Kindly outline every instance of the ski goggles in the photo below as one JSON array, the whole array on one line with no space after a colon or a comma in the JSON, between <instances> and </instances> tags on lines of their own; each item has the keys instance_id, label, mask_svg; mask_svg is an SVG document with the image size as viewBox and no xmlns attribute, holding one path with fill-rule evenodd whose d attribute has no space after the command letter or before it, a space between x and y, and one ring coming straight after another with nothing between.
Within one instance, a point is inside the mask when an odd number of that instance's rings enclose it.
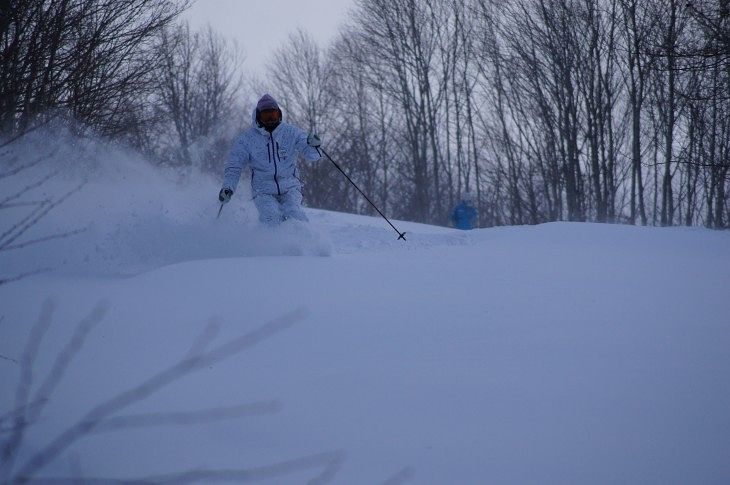
<instances>
[{"instance_id":1,"label":"ski goggles","mask_svg":"<svg viewBox=\"0 0 730 485\"><path fill-rule=\"evenodd\" d=\"M259 121L265 124L280 121L281 117L281 112L277 109L267 109L259 112Z\"/></svg>"}]
</instances>

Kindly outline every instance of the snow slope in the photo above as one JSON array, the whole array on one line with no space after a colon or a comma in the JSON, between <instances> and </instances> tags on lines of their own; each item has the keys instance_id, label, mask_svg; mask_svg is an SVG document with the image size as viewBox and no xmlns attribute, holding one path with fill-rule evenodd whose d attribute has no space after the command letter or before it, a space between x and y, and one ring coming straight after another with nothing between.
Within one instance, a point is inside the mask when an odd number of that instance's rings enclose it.
<instances>
[{"instance_id":1,"label":"snow slope","mask_svg":"<svg viewBox=\"0 0 730 485\"><path fill-rule=\"evenodd\" d=\"M240 351L157 387L148 397L113 414L128 417L125 428L85 435L47 465L38 476L124 478L155 477L185 470L191 482L262 480L266 483L527 483L730 483L730 234L699 229L560 223L464 232L396 221L409 234L406 244L382 220L309 209L310 225L287 224L271 231L257 227L251 203L242 191L215 221L217 182L196 176L184 183L117 152L113 164L71 166L41 190L56 194L86 178L86 185L38 226L36 236L79 227L89 228L81 234L0 254L4 275L52 265L56 270L0 286L0 413L13 409L25 343L49 298L56 303L35 363L31 389L37 390L79 322L100 304L102 316L77 352L26 438L15 470L94 406L189 356L213 349L272 321ZM254 403L227 420L221 410L203 419L173 414ZM24 175L30 182L48 168L40 165ZM1 223L10 224L19 213L5 212Z\"/></svg>"}]
</instances>

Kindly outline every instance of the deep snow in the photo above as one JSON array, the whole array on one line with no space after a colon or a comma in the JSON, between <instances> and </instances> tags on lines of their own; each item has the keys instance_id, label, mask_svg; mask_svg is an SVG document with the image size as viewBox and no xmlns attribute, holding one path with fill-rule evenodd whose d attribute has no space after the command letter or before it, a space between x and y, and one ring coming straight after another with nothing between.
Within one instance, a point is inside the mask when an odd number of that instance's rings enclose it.
<instances>
[{"instance_id":1,"label":"deep snow","mask_svg":"<svg viewBox=\"0 0 730 485\"><path fill-rule=\"evenodd\" d=\"M252 415L204 423L136 427L87 435L47 466L39 476L136 478L194 469L256 469L272 483L302 483L319 475L324 462L336 463L332 483L575 483L730 483L730 234L699 229L560 223L465 232L396 221L409 234L406 244L380 219L308 209L309 225L287 224L276 230L260 229L244 189L215 221L217 182L198 175L179 182L172 173L154 171L132 157L108 148L101 164L97 146L89 146L42 190L47 194L61 193L86 178L87 184L26 237L85 227L81 234L0 254L3 276L52 265L56 270L0 286L0 414L13 408L23 348L48 298L57 305L34 367L36 390L80 321L101 301L107 310L71 363L27 439L18 466L96 404L135 385L190 353L219 346L265 323L295 312L294 323L235 355L185 376L117 415L184 412L258 402ZM47 172L49 165L43 163L22 175L28 183ZM0 212L3 225L11 224L23 208ZM208 344L199 343L208 327Z\"/></svg>"}]
</instances>

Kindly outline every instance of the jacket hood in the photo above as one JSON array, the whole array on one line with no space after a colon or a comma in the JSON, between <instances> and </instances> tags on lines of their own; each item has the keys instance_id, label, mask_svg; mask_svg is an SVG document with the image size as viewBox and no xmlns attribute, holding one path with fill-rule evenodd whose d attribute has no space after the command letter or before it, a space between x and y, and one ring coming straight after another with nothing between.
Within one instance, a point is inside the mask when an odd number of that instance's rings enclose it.
<instances>
[{"instance_id":1,"label":"jacket hood","mask_svg":"<svg viewBox=\"0 0 730 485\"><path fill-rule=\"evenodd\" d=\"M267 109L281 109L276 101L272 96L268 94L264 94L257 103L256 108L259 112Z\"/></svg>"},{"instance_id":2,"label":"jacket hood","mask_svg":"<svg viewBox=\"0 0 730 485\"><path fill-rule=\"evenodd\" d=\"M264 134L268 133L264 127L260 126L257 120L257 116L259 111L267 109L278 109L282 114L282 118L281 123L283 123L283 114L276 100L272 96L268 94L264 94L258 101L252 112L252 126L259 131Z\"/></svg>"}]
</instances>

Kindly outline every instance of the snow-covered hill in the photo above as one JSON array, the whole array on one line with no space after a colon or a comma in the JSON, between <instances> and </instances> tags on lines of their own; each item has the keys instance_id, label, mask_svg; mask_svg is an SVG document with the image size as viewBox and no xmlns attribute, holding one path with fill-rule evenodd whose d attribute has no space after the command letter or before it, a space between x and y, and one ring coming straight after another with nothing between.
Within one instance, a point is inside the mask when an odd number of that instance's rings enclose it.
<instances>
[{"instance_id":1,"label":"snow-covered hill","mask_svg":"<svg viewBox=\"0 0 730 485\"><path fill-rule=\"evenodd\" d=\"M382 220L309 209L310 225L287 224L276 230L259 229L244 191L215 220L217 183L199 176L183 184L116 153L114 165L70 164L42 190L59 194L85 177L87 184L26 237L85 227L86 232L0 254L5 275L54 265L55 270L0 287L0 412L15 409L26 343L33 330L49 324L32 367L31 401L50 374L58 355L73 355L56 386L25 437L15 471L94 407L156 375L158 379L115 402L85 418L99 428L72 441L37 476L58 477L146 478L203 483L218 480L268 479L267 483L482 483L729 483L730 467L730 234L697 229L561 223L464 232L396 221L409 234L406 244ZM97 308L82 346L63 350L86 330L78 325ZM3 224L10 224L23 208L3 212ZM5 419L0 439L11 434L12 421ZM28 181L45 173L42 165L32 168ZM184 360L208 352L208 360Z\"/></svg>"}]
</instances>

